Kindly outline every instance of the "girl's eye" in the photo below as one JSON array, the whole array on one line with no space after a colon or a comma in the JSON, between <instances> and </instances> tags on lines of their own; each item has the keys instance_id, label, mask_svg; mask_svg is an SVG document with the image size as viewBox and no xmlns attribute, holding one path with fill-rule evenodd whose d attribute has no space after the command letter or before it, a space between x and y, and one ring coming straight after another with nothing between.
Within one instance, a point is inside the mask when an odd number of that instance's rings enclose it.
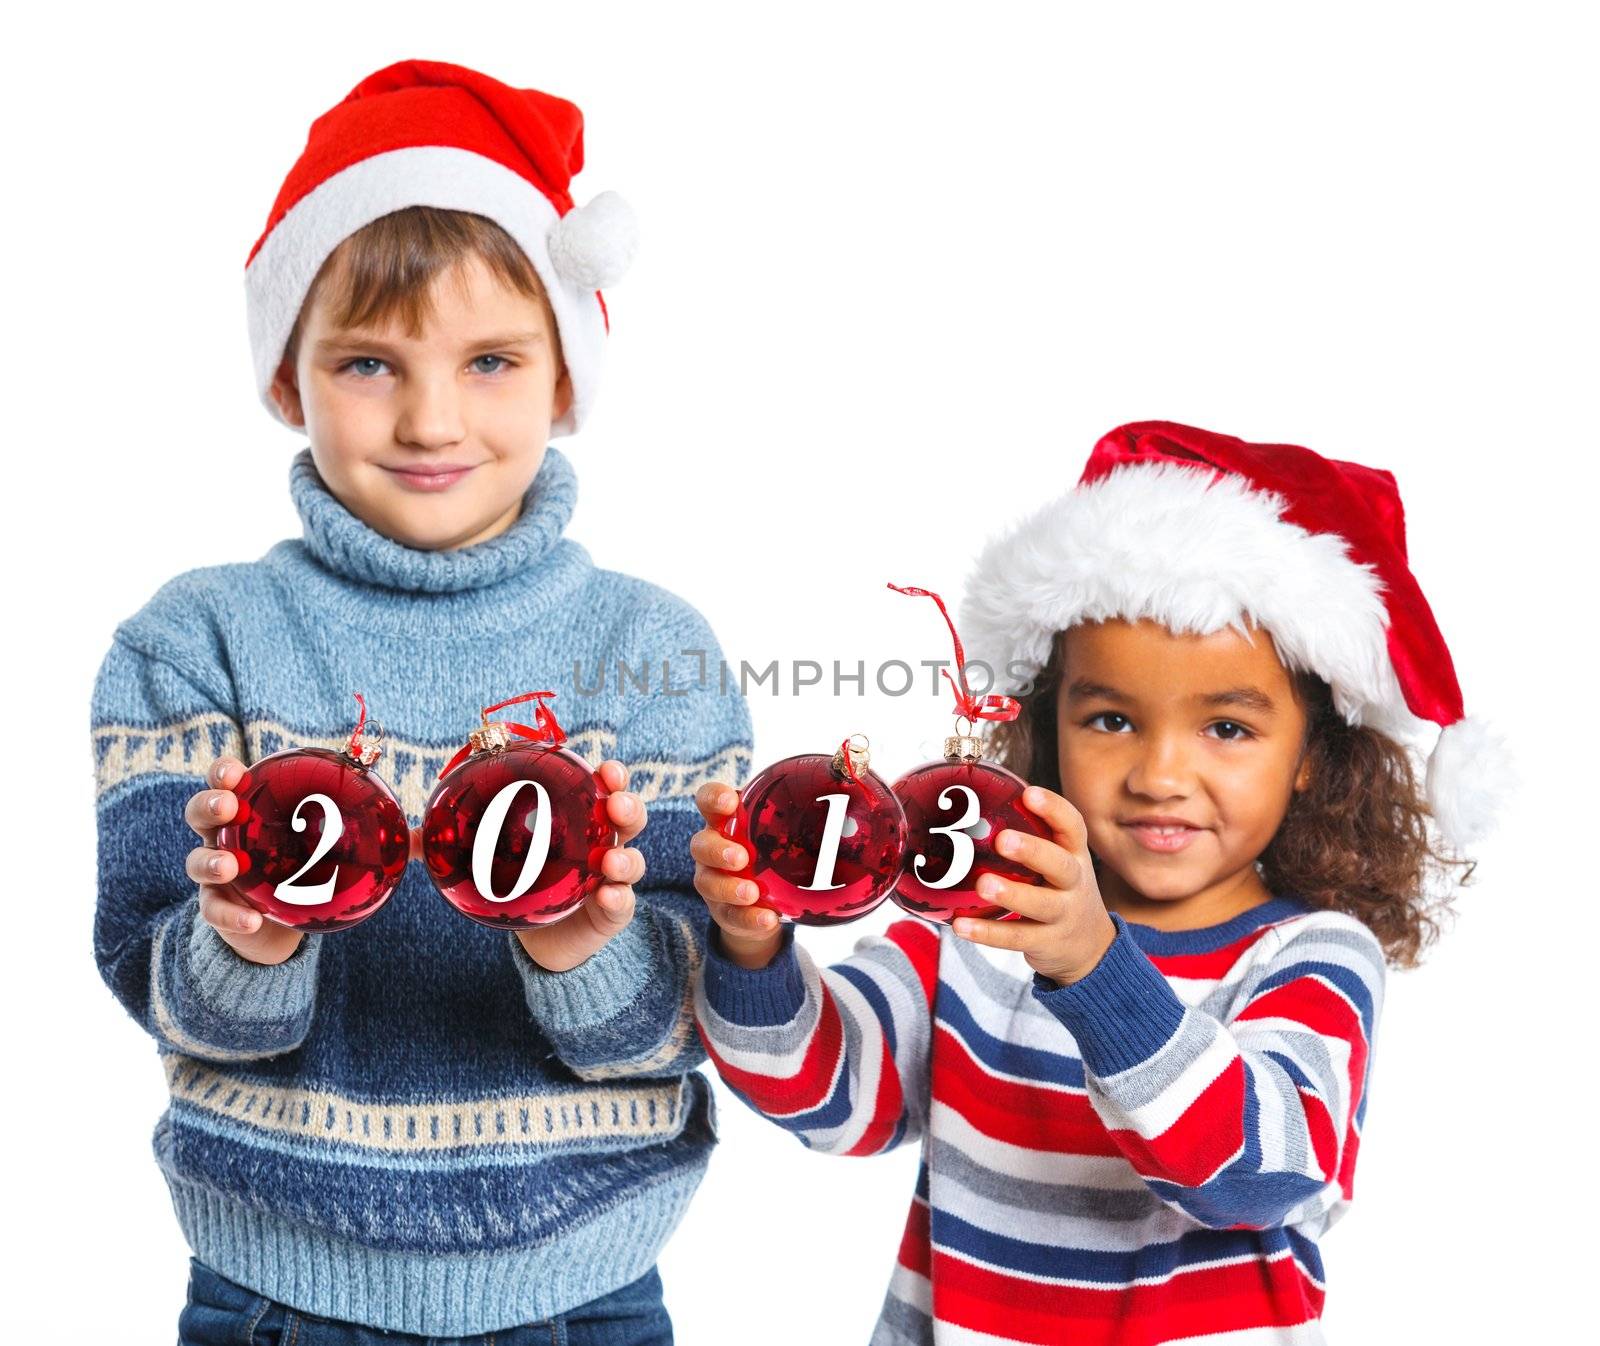
<instances>
[{"instance_id":1,"label":"girl's eye","mask_svg":"<svg viewBox=\"0 0 1600 1346\"><path fill-rule=\"evenodd\" d=\"M1120 733L1132 728L1131 721L1118 712L1099 712L1084 721L1086 728L1098 725L1107 732Z\"/></svg>"},{"instance_id":2,"label":"girl's eye","mask_svg":"<svg viewBox=\"0 0 1600 1346\"><path fill-rule=\"evenodd\" d=\"M385 362L375 357L357 357L346 362L342 368L356 373L358 377L365 378L371 375L375 375L377 371L367 367L374 366L385 367Z\"/></svg>"},{"instance_id":3,"label":"girl's eye","mask_svg":"<svg viewBox=\"0 0 1600 1346\"><path fill-rule=\"evenodd\" d=\"M1225 741L1235 741L1253 736L1249 730L1235 722L1223 721L1213 724L1209 728L1216 731L1216 736Z\"/></svg>"},{"instance_id":4,"label":"girl's eye","mask_svg":"<svg viewBox=\"0 0 1600 1346\"><path fill-rule=\"evenodd\" d=\"M488 374L500 372L500 367L509 367L509 363L504 356L492 354L485 354L475 358L473 364L477 372ZM496 361L500 363L494 368L488 369L479 367L481 361Z\"/></svg>"}]
</instances>

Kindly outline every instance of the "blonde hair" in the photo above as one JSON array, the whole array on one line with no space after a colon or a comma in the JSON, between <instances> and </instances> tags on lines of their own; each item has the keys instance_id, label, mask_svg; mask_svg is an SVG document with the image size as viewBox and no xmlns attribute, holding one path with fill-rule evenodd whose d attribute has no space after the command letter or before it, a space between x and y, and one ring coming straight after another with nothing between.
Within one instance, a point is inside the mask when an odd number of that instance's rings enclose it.
<instances>
[{"instance_id":1,"label":"blonde hair","mask_svg":"<svg viewBox=\"0 0 1600 1346\"><path fill-rule=\"evenodd\" d=\"M432 314L432 283L470 257L479 257L505 285L542 305L551 331L560 370L560 335L545 288L528 257L507 231L494 221L476 213L414 205L380 217L345 238L324 261L307 292L286 344L283 362L292 369L296 362L306 316L325 285L334 323L343 328L379 326L398 317L408 335L417 337Z\"/></svg>"}]
</instances>

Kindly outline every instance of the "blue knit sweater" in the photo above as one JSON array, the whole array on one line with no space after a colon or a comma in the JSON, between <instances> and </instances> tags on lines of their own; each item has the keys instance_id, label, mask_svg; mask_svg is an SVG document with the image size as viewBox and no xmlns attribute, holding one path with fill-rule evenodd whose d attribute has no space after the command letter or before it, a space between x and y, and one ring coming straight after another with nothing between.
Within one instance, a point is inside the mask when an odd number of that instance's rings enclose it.
<instances>
[{"instance_id":1,"label":"blue knit sweater","mask_svg":"<svg viewBox=\"0 0 1600 1346\"><path fill-rule=\"evenodd\" d=\"M692 1016L692 987L704 944L704 909L691 890L695 788L710 778L742 782L750 769L751 725L743 697L719 689L720 648L703 618L679 598L641 580L596 568L584 548L563 536L577 493L571 463L552 446L514 524L502 536L453 552L419 552L373 531L331 495L303 449L289 472L304 538L278 543L258 561L193 570L170 581L117 630L93 690L92 739L96 773L99 888L93 950L105 982L156 1042L171 1094L152 1144L193 1254L232 1279L307 1312L420 1334L484 1333L556 1314L622 1286L650 1268L700 1180L714 1139L712 1105ZM380 913L350 930L306 937L290 959L271 967L242 960L203 920L183 861L197 841L182 812L218 754L251 761L288 746L344 743L360 691L387 734L378 766L416 826L437 775L490 702L547 687L572 748L592 763L619 757L650 814L637 844L649 864L632 925L578 968L554 975L533 964L513 935L479 926L450 909L415 863Z\"/></svg>"}]
</instances>

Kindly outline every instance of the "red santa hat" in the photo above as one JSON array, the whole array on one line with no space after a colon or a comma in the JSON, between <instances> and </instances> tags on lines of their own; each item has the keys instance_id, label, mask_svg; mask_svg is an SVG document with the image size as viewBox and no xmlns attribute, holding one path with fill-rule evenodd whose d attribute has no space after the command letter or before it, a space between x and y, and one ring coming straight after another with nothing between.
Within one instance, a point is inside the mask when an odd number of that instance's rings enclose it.
<instances>
[{"instance_id":1,"label":"red santa hat","mask_svg":"<svg viewBox=\"0 0 1600 1346\"><path fill-rule=\"evenodd\" d=\"M984 659L1011 691L1043 668L1057 633L1083 621L1152 619L1177 632L1207 633L1251 622L1269 631L1286 666L1323 677L1347 723L1371 725L1405 743L1423 742L1430 725L1439 728L1425 774L1427 794L1440 837L1457 851L1487 833L1512 782L1510 762L1500 737L1467 717L1450 652L1408 563L1402 504L1394 478L1387 471L1325 458L1300 446L1252 443L1176 423L1152 421L1119 426L1099 441L1076 487L985 547L967 589L960 620L975 659Z\"/></svg>"},{"instance_id":2,"label":"red santa hat","mask_svg":"<svg viewBox=\"0 0 1600 1346\"><path fill-rule=\"evenodd\" d=\"M568 187L583 165L583 115L573 103L538 90L516 89L463 66L410 59L393 64L363 79L343 100L313 122L304 150L284 182L246 265L247 316L258 392L271 414L281 419L268 391L305 297L322 263L342 240L380 216L418 205L474 212L498 222L520 244L543 283L554 312L574 396L571 410L551 427L555 436L577 431L593 403L604 354L607 322L601 288L619 280L632 258L638 237L632 212L617 194L604 191L583 207L575 207Z\"/></svg>"}]
</instances>

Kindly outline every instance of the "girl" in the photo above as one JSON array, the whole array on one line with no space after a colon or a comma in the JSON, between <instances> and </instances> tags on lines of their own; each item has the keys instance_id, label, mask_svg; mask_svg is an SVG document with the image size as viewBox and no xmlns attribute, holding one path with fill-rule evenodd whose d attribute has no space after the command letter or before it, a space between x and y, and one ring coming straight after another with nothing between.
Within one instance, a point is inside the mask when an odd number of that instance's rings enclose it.
<instances>
[{"instance_id":1,"label":"girl","mask_svg":"<svg viewBox=\"0 0 1600 1346\"><path fill-rule=\"evenodd\" d=\"M1387 963L1409 967L1433 936L1455 855L1487 823L1490 735L1465 721L1450 657L1406 562L1401 505L1391 475L1289 446L1258 445L1167 422L1120 427L1099 443L1077 488L986 549L969 589L962 628L987 665L1032 680L991 745L1000 761L1032 781L1023 801L1054 833L1049 840L1005 830L996 847L1039 875L1031 886L986 874L978 890L1015 914L1011 920L899 921L839 965L820 972L739 872L749 857L719 829L738 801L732 788L707 784L697 798L708 826L692 839L698 888L718 926L696 988L700 1033L727 1084L817 1150L866 1155L921 1136L921 1173L874 1344L1026 1341L1038 1343L1317 1342L1324 1289L1318 1241L1350 1201ZM1404 743L1427 720L1443 726L1422 791Z\"/></svg>"}]
</instances>

